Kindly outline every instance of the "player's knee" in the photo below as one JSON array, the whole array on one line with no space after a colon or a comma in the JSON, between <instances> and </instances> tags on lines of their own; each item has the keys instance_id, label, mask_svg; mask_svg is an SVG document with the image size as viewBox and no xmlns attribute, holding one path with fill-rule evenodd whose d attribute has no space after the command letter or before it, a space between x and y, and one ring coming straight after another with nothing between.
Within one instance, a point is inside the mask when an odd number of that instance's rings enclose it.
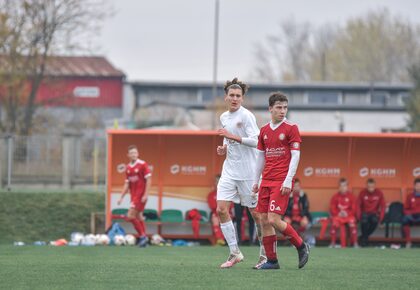
<instances>
[{"instance_id":1,"label":"player's knee","mask_svg":"<svg viewBox=\"0 0 420 290\"><path fill-rule=\"evenodd\" d=\"M275 216L271 215L269 215L268 218L268 222L271 226L275 227L277 222L277 220Z\"/></svg>"},{"instance_id":2,"label":"player's knee","mask_svg":"<svg viewBox=\"0 0 420 290\"><path fill-rule=\"evenodd\" d=\"M227 207L226 207L222 205L218 205L216 210L219 217L224 217L228 215L228 212Z\"/></svg>"}]
</instances>

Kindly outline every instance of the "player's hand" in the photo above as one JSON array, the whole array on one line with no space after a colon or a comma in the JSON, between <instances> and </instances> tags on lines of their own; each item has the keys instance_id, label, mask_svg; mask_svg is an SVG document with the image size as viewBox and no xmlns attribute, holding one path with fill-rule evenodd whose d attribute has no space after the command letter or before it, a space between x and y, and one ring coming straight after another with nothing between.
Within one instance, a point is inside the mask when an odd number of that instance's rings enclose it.
<instances>
[{"instance_id":1,"label":"player's hand","mask_svg":"<svg viewBox=\"0 0 420 290\"><path fill-rule=\"evenodd\" d=\"M291 192L291 188L287 187L282 187L281 190L281 194L284 195L289 195Z\"/></svg>"},{"instance_id":2,"label":"player's hand","mask_svg":"<svg viewBox=\"0 0 420 290\"><path fill-rule=\"evenodd\" d=\"M256 194L258 193L259 189L259 188L258 184L254 184L252 187L252 192Z\"/></svg>"},{"instance_id":3,"label":"player's hand","mask_svg":"<svg viewBox=\"0 0 420 290\"><path fill-rule=\"evenodd\" d=\"M148 197L147 195L143 195L141 199L141 202L144 203L147 201Z\"/></svg>"},{"instance_id":4,"label":"player's hand","mask_svg":"<svg viewBox=\"0 0 420 290\"><path fill-rule=\"evenodd\" d=\"M217 131L219 135L220 136L230 139L231 134L225 129L223 127L222 129L218 129L218 131Z\"/></svg>"},{"instance_id":5,"label":"player's hand","mask_svg":"<svg viewBox=\"0 0 420 290\"><path fill-rule=\"evenodd\" d=\"M117 205L120 205L122 202L122 198L121 198L117 201Z\"/></svg>"},{"instance_id":6,"label":"player's hand","mask_svg":"<svg viewBox=\"0 0 420 290\"><path fill-rule=\"evenodd\" d=\"M343 211L340 211L338 215L341 217L346 217L347 216L347 212Z\"/></svg>"},{"instance_id":7,"label":"player's hand","mask_svg":"<svg viewBox=\"0 0 420 290\"><path fill-rule=\"evenodd\" d=\"M217 154L220 155L225 155L227 150L227 146L226 144L222 146L218 146L217 149Z\"/></svg>"}]
</instances>

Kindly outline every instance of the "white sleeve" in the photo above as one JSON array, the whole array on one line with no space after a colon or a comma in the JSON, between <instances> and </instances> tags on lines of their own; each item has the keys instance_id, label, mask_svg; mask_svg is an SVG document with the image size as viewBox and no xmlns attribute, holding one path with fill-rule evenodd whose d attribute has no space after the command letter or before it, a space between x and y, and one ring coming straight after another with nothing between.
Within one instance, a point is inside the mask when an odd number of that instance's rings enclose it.
<instances>
[{"instance_id":1,"label":"white sleeve","mask_svg":"<svg viewBox=\"0 0 420 290\"><path fill-rule=\"evenodd\" d=\"M241 144L245 145L246 146L256 148L258 143L258 137L242 137L241 140Z\"/></svg>"},{"instance_id":2,"label":"white sleeve","mask_svg":"<svg viewBox=\"0 0 420 290\"><path fill-rule=\"evenodd\" d=\"M252 114L248 114L247 117L245 124L245 132L247 137L242 137L241 143L246 146L256 148L258 143L259 129L257 125L255 116Z\"/></svg>"},{"instance_id":3,"label":"white sleeve","mask_svg":"<svg viewBox=\"0 0 420 290\"><path fill-rule=\"evenodd\" d=\"M254 180L254 184L258 184L262 173L264 168L265 162L265 152L260 150L257 150L256 168L255 173Z\"/></svg>"},{"instance_id":4,"label":"white sleeve","mask_svg":"<svg viewBox=\"0 0 420 290\"><path fill-rule=\"evenodd\" d=\"M296 150L291 150L291 160L289 165L289 169L287 175L283 184L283 187L290 188L291 190L292 186L292 182L294 177L296 173L300 158L300 151Z\"/></svg>"}]
</instances>

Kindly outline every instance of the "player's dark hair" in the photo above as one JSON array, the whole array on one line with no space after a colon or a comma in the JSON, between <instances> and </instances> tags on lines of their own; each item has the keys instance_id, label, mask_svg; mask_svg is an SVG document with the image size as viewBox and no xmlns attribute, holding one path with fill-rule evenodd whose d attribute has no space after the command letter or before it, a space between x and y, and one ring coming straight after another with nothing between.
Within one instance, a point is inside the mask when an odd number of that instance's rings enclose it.
<instances>
[{"instance_id":1,"label":"player's dark hair","mask_svg":"<svg viewBox=\"0 0 420 290\"><path fill-rule=\"evenodd\" d=\"M244 96L248 90L249 86L241 81L240 82L236 76L232 81L227 81L224 86L224 90L227 95L229 90L229 89L234 88L239 88L243 91L242 92Z\"/></svg>"},{"instance_id":2,"label":"player's dark hair","mask_svg":"<svg viewBox=\"0 0 420 290\"><path fill-rule=\"evenodd\" d=\"M342 177L342 178L339 179L339 184L346 183L348 182L347 179Z\"/></svg>"},{"instance_id":3,"label":"player's dark hair","mask_svg":"<svg viewBox=\"0 0 420 290\"><path fill-rule=\"evenodd\" d=\"M367 178L367 183L369 184L376 183L374 179L373 178L369 178L368 180Z\"/></svg>"},{"instance_id":4,"label":"player's dark hair","mask_svg":"<svg viewBox=\"0 0 420 290\"><path fill-rule=\"evenodd\" d=\"M420 178L416 178L414 181L414 184L419 183L420 183Z\"/></svg>"},{"instance_id":5,"label":"player's dark hair","mask_svg":"<svg viewBox=\"0 0 420 290\"><path fill-rule=\"evenodd\" d=\"M272 92L269 98L269 106L272 107L274 106L276 102L284 102L288 103L288 99L286 95L284 93L280 92Z\"/></svg>"},{"instance_id":6,"label":"player's dark hair","mask_svg":"<svg viewBox=\"0 0 420 290\"><path fill-rule=\"evenodd\" d=\"M136 145L131 145L129 146L128 147L128 152L133 149L139 150L138 149Z\"/></svg>"},{"instance_id":7,"label":"player's dark hair","mask_svg":"<svg viewBox=\"0 0 420 290\"><path fill-rule=\"evenodd\" d=\"M294 181L295 184L298 183L300 184L300 179L299 178L295 178Z\"/></svg>"}]
</instances>

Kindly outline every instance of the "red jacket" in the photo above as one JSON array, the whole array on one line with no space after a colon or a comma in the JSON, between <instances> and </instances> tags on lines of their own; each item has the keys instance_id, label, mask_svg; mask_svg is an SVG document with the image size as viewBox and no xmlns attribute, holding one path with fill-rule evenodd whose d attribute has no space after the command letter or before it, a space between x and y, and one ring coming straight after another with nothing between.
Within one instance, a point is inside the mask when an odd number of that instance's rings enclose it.
<instances>
[{"instance_id":1,"label":"red jacket","mask_svg":"<svg viewBox=\"0 0 420 290\"><path fill-rule=\"evenodd\" d=\"M404 206L404 214L407 215L416 214L420 214L420 197L418 196L416 197L414 193L415 192L413 192L408 195L407 194L406 200Z\"/></svg>"},{"instance_id":2,"label":"red jacket","mask_svg":"<svg viewBox=\"0 0 420 290\"><path fill-rule=\"evenodd\" d=\"M209 207L212 213L216 213L217 205L217 194L216 190L214 190L209 193L207 198L208 204Z\"/></svg>"},{"instance_id":3,"label":"red jacket","mask_svg":"<svg viewBox=\"0 0 420 290\"><path fill-rule=\"evenodd\" d=\"M339 192L338 192L332 196L330 203L330 212L331 216L335 217L338 216L339 212L342 210L346 212L348 217L349 216L356 216L356 204L355 199L352 193L348 192L347 192L343 194Z\"/></svg>"},{"instance_id":4,"label":"red jacket","mask_svg":"<svg viewBox=\"0 0 420 290\"><path fill-rule=\"evenodd\" d=\"M373 214L377 214L380 222L383 220L385 212L385 206L386 208L384 196L382 191L378 189L371 193L367 189L363 189L359 194L357 201L357 216L360 221L362 213Z\"/></svg>"}]
</instances>

